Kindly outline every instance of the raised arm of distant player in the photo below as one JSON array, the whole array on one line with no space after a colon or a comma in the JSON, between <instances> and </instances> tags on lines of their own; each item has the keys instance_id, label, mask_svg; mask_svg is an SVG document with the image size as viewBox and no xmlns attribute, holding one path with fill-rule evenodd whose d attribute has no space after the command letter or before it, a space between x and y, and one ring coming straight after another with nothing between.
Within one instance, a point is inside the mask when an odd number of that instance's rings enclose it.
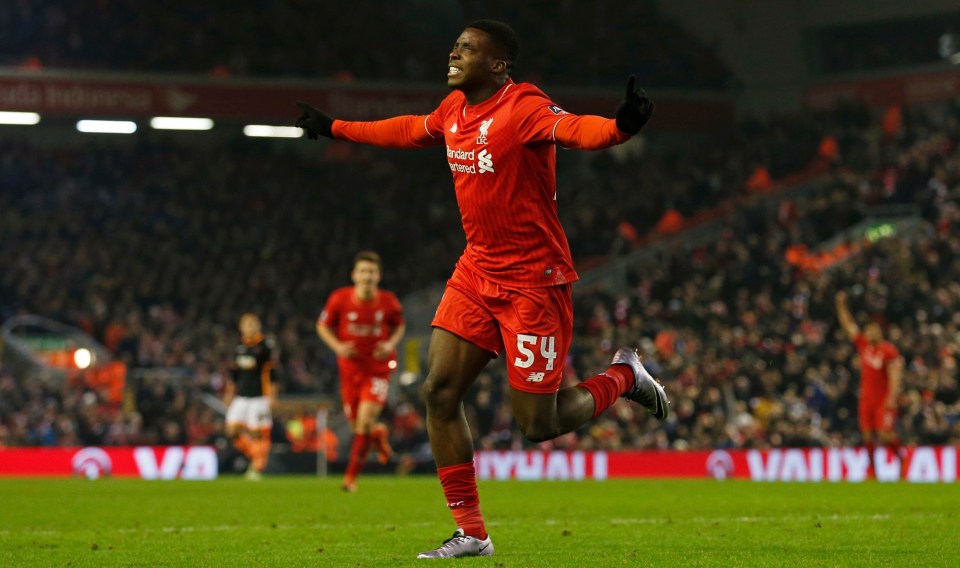
<instances>
[{"instance_id":1,"label":"raised arm of distant player","mask_svg":"<svg viewBox=\"0 0 960 568\"><path fill-rule=\"evenodd\" d=\"M901 390L904 361L902 357L899 357L889 362L888 367L888 396L886 402L886 407L890 409L896 408Z\"/></svg>"},{"instance_id":2,"label":"raised arm of distant player","mask_svg":"<svg viewBox=\"0 0 960 568\"><path fill-rule=\"evenodd\" d=\"M850 339L853 339L860 334L860 329L856 323L847 305L847 296L846 292L841 290L836 295L836 309L839 323Z\"/></svg>"}]
</instances>

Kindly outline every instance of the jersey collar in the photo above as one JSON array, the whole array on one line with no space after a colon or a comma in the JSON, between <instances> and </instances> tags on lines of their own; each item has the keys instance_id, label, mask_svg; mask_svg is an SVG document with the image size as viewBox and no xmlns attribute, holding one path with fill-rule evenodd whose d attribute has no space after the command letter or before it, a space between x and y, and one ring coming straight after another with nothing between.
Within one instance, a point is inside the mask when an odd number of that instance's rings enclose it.
<instances>
[{"instance_id":1,"label":"jersey collar","mask_svg":"<svg viewBox=\"0 0 960 568\"><path fill-rule=\"evenodd\" d=\"M476 105L471 105L464 103L461 113L465 115L468 110L478 114L483 112L490 108L495 107L505 95L507 91L516 85L509 76L503 86L488 99Z\"/></svg>"},{"instance_id":2,"label":"jersey collar","mask_svg":"<svg viewBox=\"0 0 960 568\"><path fill-rule=\"evenodd\" d=\"M248 339L246 338L242 338L242 342L247 346L252 346L257 344L261 342L263 338L263 335L259 333Z\"/></svg>"}]
</instances>

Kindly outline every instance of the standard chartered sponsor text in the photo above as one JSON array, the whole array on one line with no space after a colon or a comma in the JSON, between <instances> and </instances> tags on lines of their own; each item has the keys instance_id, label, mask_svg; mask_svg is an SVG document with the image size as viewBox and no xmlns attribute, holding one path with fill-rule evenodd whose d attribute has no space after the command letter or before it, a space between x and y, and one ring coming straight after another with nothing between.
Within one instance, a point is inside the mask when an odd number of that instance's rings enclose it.
<instances>
[{"instance_id":1,"label":"standard chartered sponsor text","mask_svg":"<svg viewBox=\"0 0 960 568\"><path fill-rule=\"evenodd\" d=\"M475 150L465 151L460 149L456 149L446 146L448 161L451 171L472 174L477 174L479 164L479 173L494 173L492 157L483 149L478 155Z\"/></svg>"},{"instance_id":2,"label":"standard chartered sponsor text","mask_svg":"<svg viewBox=\"0 0 960 568\"><path fill-rule=\"evenodd\" d=\"M448 159L452 159L464 161L468 161L472 162L475 158L475 149L468 152L460 149L453 149L448 146L446 146L447 155Z\"/></svg>"},{"instance_id":3,"label":"standard chartered sponsor text","mask_svg":"<svg viewBox=\"0 0 960 568\"><path fill-rule=\"evenodd\" d=\"M451 170L457 172L476 174L476 165L469 165L461 164L453 162L448 162Z\"/></svg>"}]
</instances>

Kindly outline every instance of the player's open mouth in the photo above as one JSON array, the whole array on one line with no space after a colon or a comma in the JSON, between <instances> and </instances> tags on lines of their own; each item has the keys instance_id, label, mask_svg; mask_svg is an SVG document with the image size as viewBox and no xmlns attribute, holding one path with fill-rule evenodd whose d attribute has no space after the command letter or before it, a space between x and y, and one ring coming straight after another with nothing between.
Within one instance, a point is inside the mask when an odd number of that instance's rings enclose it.
<instances>
[{"instance_id":1,"label":"player's open mouth","mask_svg":"<svg viewBox=\"0 0 960 568\"><path fill-rule=\"evenodd\" d=\"M454 76L460 74L462 70L454 66L449 66L448 69L448 77Z\"/></svg>"}]
</instances>

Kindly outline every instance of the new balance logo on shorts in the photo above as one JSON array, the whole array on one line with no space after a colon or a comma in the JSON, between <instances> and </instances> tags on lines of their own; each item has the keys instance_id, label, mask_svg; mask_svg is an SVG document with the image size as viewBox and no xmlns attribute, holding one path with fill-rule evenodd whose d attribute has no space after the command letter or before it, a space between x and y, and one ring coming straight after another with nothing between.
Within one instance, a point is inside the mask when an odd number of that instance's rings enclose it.
<instances>
[{"instance_id":1,"label":"new balance logo on shorts","mask_svg":"<svg viewBox=\"0 0 960 568\"><path fill-rule=\"evenodd\" d=\"M545 372L532 372L526 379L526 381L531 382L542 382L545 377Z\"/></svg>"}]
</instances>

